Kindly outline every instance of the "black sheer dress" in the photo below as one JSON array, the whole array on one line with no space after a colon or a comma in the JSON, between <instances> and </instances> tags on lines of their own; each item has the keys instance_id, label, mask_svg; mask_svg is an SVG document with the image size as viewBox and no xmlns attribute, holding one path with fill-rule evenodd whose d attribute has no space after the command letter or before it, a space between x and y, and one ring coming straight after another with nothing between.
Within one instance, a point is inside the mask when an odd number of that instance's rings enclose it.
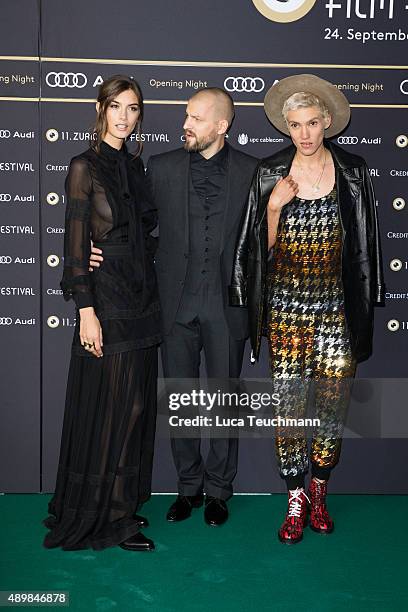
<instances>
[{"instance_id":1,"label":"black sheer dress","mask_svg":"<svg viewBox=\"0 0 408 612\"><path fill-rule=\"evenodd\" d=\"M119 152L102 141L99 153L91 149L72 160L66 182L67 203L65 232L63 290L65 299L74 299L77 309L93 306L102 328L103 338L103 358L96 358L82 348L79 336L79 312L73 340L57 479L55 493L49 505L50 516L43 522L50 530L43 541L47 548L59 547L68 550L88 548L101 549L118 544L140 531L132 515L150 495L156 416L157 346L160 341L160 313L153 260L155 241L149 234L156 225L156 216L147 196L142 162L128 153L124 145ZM103 249L104 263L92 273L88 272L91 238L95 245Z\"/></svg>"}]
</instances>

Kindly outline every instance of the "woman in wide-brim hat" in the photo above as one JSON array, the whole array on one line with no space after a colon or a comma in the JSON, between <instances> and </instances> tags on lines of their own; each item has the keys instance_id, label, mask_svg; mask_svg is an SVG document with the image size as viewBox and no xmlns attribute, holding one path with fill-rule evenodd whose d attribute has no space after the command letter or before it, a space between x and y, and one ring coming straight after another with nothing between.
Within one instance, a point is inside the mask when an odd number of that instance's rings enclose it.
<instances>
[{"instance_id":1,"label":"woman in wide-brim hat","mask_svg":"<svg viewBox=\"0 0 408 612\"><path fill-rule=\"evenodd\" d=\"M357 363L368 358L372 353L373 306L383 303L384 290L379 233L373 189L366 164L362 158L351 154L326 139L343 131L350 119L350 106L344 95L332 84L313 75L297 75L283 79L268 91L265 98L265 112L274 126L292 139L293 144L261 162L254 178L237 248L230 291L230 305L248 306L253 356L258 360L262 333L268 337L271 374L281 399L278 415L291 418L304 418L312 378L316 382L314 390L315 417L320 419L320 427L314 430L309 456L305 432L301 428L279 427L276 432L276 451L280 473L288 487L288 511L278 534L282 542L291 544L301 541L310 503L310 526L316 532L329 534L335 526L326 508L327 480L339 459L343 424L349 397L350 381L354 376ZM311 462L311 478L308 496L305 492L305 479Z\"/></svg>"}]
</instances>

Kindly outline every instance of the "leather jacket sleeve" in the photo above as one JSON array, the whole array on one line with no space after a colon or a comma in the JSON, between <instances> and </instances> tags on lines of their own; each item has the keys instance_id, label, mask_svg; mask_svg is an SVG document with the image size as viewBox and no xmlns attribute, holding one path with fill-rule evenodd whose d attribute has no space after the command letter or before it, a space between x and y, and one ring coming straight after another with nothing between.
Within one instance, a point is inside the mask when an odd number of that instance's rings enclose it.
<instances>
[{"instance_id":1,"label":"leather jacket sleeve","mask_svg":"<svg viewBox=\"0 0 408 612\"><path fill-rule=\"evenodd\" d=\"M229 293L229 306L247 307L247 289L248 259L250 252L250 246L251 236L256 217L259 198L259 178L260 170L259 166L253 178L249 194L247 206L242 216L240 229L236 246L232 272L231 284L228 289Z\"/></svg>"},{"instance_id":2,"label":"leather jacket sleeve","mask_svg":"<svg viewBox=\"0 0 408 612\"><path fill-rule=\"evenodd\" d=\"M374 305L379 306L384 306L385 300L385 290L380 237L377 210L372 182L367 165L364 163L363 172L363 178L364 194L367 204L367 217L369 230L373 237L372 244L372 249L370 255L372 266L372 272L375 285L375 296Z\"/></svg>"}]
</instances>

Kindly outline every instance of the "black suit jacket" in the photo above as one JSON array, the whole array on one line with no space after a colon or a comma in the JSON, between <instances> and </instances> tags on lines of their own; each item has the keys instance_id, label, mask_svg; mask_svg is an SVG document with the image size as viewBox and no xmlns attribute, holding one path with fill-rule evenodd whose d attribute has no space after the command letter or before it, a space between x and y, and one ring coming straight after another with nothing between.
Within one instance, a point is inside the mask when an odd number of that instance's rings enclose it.
<instances>
[{"instance_id":1,"label":"black suit jacket","mask_svg":"<svg viewBox=\"0 0 408 612\"><path fill-rule=\"evenodd\" d=\"M159 227L159 242L155 260L162 311L164 332L169 333L174 322L185 283L189 254L189 217L188 213L189 197L190 154L182 148L153 156L149 160L147 168L147 177L155 207L158 211ZM235 247L238 236L241 217L246 206L249 190L258 160L229 146L229 153L227 174L226 205L223 225L221 229L220 265L225 315L232 337L242 339L248 336L248 321L246 309L238 309L228 306L228 287L231 277Z\"/></svg>"}]
</instances>

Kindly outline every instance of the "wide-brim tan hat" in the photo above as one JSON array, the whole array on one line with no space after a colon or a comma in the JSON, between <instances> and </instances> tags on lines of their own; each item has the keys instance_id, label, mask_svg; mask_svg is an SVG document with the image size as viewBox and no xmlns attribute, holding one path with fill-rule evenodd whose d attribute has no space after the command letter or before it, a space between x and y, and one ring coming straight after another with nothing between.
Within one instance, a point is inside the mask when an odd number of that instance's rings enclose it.
<instances>
[{"instance_id":1,"label":"wide-brim tan hat","mask_svg":"<svg viewBox=\"0 0 408 612\"><path fill-rule=\"evenodd\" d=\"M289 131L285 120L282 114L283 107L286 100L295 93L302 92L312 93L325 103L329 110L331 117L331 124L325 131L325 137L331 137L343 131L349 122L350 118L350 106L348 101L344 94L336 87L331 83L312 74L302 74L284 78L270 88L267 93L264 100L264 107L266 115L272 124L280 131L289 136Z\"/></svg>"}]
</instances>

